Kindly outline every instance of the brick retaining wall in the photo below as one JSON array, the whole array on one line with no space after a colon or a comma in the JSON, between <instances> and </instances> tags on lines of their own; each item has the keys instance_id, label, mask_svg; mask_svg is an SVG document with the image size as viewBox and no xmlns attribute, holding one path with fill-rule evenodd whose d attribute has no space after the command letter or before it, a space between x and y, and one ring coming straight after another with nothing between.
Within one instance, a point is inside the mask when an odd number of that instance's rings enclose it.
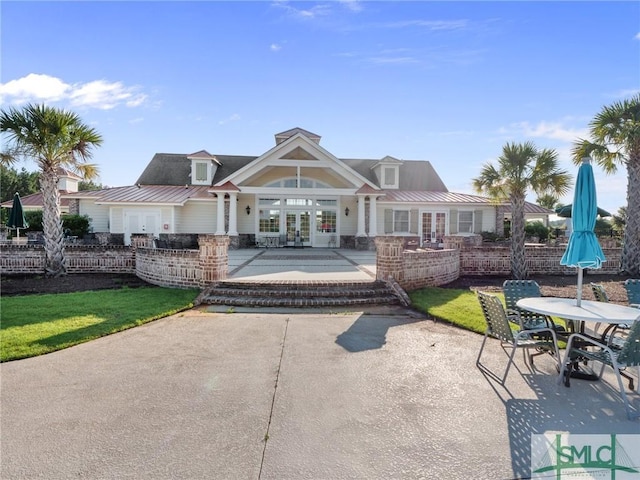
<instances>
[{"instance_id":1,"label":"brick retaining wall","mask_svg":"<svg viewBox=\"0 0 640 480\"><path fill-rule=\"evenodd\" d=\"M65 255L68 273L135 273L135 256L129 247L113 245L105 246L86 246L66 245L65 250ZM0 249L0 273L4 275L17 274L45 274L45 251L43 245L23 245L3 244Z\"/></svg>"},{"instance_id":2,"label":"brick retaining wall","mask_svg":"<svg viewBox=\"0 0 640 480\"><path fill-rule=\"evenodd\" d=\"M139 247L136 251L136 259L135 272L138 277L152 284L166 287L189 288L201 288L202 269L199 264L199 250L156 249Z\"/></svg>"},{"instance_id":3,"label":"brick retaining wall","mask_svg":"<svg viewBox=\"0 0 640 480\"><path fill-rule=\"evenodd\" d=\"M427 286L436 286L445 284L453 281L459 277L460 265L460 256L457 250L448 249L446 250L418 250L414 251L408 250L403 253L404 280L400 283L405 290L413 290Z\"/></svg>"},{"instance_id":4,"label":"brick retaining wall","mask_svg":"<svg viewBox=\"0 0 640 480\"><path fill-rule=\"evenodd\" d=\"M183 288L202 287L225 278L228 271L228 255L229 237L203 234L198 237L199 250L151 249L152 239L149 235L136 235L132 247L116 245L69 245L64 248L68 273L133 273L150 283L162 286ZM506 246L477 246L477 242L467 240L457 243L458 248L446 248L442 250L405 250L403 237L382 236L376 238L377 279L387 281L392 278L405 289L412 290L426 286L435 286L448 283L463 275L483 275L510 276L510 248ZM42 245L26 245L4 244L0 247L0 274L45 274L45 253ZM565 250L564 246L526 246L528 267L530 275L569 275L577 273L575 268L559 265ZM590 271L594 275L619 273L620 247L602 248L607 260L601 269Z\"/></svg>"},{"instance_id":5,"label":"brick retaining wall","mask_svg":"<svg viewBox=\"0 0 640 480\"><path fill-rule=\"evenodd\" d=\"M510 258L510 246L487 246L486 244L480 247L465 247L460 250L460 276L479 276L483 275L506 276L511 275ZM576 268L560 265L560 261L565 251L565 246L554 247L542 245L538 246L530 245L525 247L529 275L570 275L576 273ZM613 248L603 248L606 260L601 269L592 270L592 274L618 274L621 255L621 248L615 247Z\"/></svg>"},{"instance_id":6,"label":"brick retaining wall","mask_svg":"<svg viewBox=\"0 0 640 480\"><path fill-rule=\"evenodd\" d=\"M448 283L458 278L460 269L459 250L454 249L438 250L406 250L404 246L405 240L401 237L386 236L376 238L376 263L377 279L385 281L395 280L404 290L413 290L427 286L436 286Z\"/></svg>"},{"instance_id":7,"label":"brick retaining wall","mask_svg":"<svg viewBox=\"0 0 640 480\"><path fill-rule=\"evenodd\" d=\"M65 255L67 263L67 273L133 273L135 270L135 255L130 248L123 246L97 246L75 246L65 247Z\"/></svg>"}]
</instances>

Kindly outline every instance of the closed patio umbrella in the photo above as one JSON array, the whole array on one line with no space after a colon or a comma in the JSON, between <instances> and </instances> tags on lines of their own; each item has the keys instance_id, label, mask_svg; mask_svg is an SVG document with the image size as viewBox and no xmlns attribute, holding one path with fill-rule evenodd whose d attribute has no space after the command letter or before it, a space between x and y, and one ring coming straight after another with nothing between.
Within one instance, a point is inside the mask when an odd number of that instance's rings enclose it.
<instances>
[{"instance_id":1,"label":"closed patio umbrella","mask_svg":"<svg viewBox=\"0 0 640 480\"><path fill-rule=\"evenodd\" d=\"M19 239L19 230L30 227L25 218L22 203L19 194L15 193L11 210L7 226L17 230L17 236Z\"/></svg>"},{"instance_id":2,"label":"closed patio umbrella","mask_svg":"<svg viewBox=\"0 0 640 480\"><path fill-rule=\"evenodd\" d=\"M577 296L577 306L581 306L583 275L583 268L600 268L605 260L604 254L594 232L597 214L597 199L595 183L590 157L584 158L577 176L571 217L573 229L565 252L560 262L561 264L578 268Z\"/></svg>"}]
</instances>

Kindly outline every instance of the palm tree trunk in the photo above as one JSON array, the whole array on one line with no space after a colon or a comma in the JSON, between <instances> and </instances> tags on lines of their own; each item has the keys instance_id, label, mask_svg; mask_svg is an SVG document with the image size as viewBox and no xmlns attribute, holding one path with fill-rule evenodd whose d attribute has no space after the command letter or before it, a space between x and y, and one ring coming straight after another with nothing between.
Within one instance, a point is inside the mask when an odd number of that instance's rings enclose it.
<instances>
[{"instance_id":1,"label":"palm tree trunk","mask_svg":"<svg viewBox=\"0 0 640 480\"><path fill-rule=\"evenodd\" d=\"M528 272L526 263L525 248L525 223L524 212L525 196L513 193L511 196L512 215L511 220L511 269L513 278L519 280L528 278Z\"/></svg>"},{"instance_id":2,"label":"palm tree trunk","mask_svg":"<svg viewBox=\"0 0 640 480\"><path fill-rule=\"evenodd\" d=\"M64 247L63 228L59 206L60 202L60 196L57 183L58 179L54 170L42 170L40 181L43 198L43 229L45 244L44 244L46 260L45 261L45 275L51 277L55 277L66 275L66 265L64 253Z\"/></svg>"},{"instance_id":3,"label":"palm tree trunk","mask_svg":"<svg viewBox=\"0 0 640 480\"><path fill-rule=\"evenodd\" d=\"M635 277L640 276L640 215L637 213L640 212L640 151L630 151L627 166L628 175L627 198L627 216L624 237L624 241L621 260L621 270Z\"/></svg>"}]
</instances>

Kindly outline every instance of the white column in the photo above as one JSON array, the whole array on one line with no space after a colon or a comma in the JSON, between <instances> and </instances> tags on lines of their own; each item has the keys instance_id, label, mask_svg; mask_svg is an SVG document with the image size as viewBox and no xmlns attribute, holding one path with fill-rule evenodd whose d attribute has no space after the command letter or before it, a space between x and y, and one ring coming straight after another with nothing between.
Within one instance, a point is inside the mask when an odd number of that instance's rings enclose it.
<instances>
[{"instance_id":1,"label":"white column","mask_svg":"<svg viewBox=\"0 0 640 480\"><path fill-rule=\"evenodd\" d=\"M361 237L366 236L365 225L365 196L359 196L358 198L357 229L356 236Z\"/></svg>"},{"instance_id":2,"label":"white column","mask_svg":"<svg viewBox=\"0 0 640 480\"><path fill-rule=\"evenodd\" d=\"M217 192L217 224L216 228L215 235L225 235L224 222L224 214L225 196L224 192Z\"/></svg>"},{"instance_id":3,"label":"white column","mask_svg":"<svg viewBox=\"0 0 640 480\"><path fill-rule=\"evenodd\" d=\"M370 210L369 215L369 237L377 237L377 204L375 196L370 196L370 202L369 206Z\"/></svg>"},{"instance_id":4,"label":"white column","mask_svg":"<svg viewBox=\"0 0 640 480\"><path fill-rule=\"evenodd\" d=\"M230 199L229 202L229 230L227 234L230 236L238 236L237 225L237 209L238 211L237 192L230 192L229 195Z\"/></svg>"}]
</instances>

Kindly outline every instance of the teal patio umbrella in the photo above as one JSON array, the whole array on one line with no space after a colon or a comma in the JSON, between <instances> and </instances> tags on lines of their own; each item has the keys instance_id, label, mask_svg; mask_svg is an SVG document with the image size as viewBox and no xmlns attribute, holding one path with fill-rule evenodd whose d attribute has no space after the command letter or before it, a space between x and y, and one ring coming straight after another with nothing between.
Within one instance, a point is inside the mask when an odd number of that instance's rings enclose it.
<instances>
[{"instance_id":1,"label":"teal patio umbrella","mask_svg":"<svg viewBox=\"0 0 640 480\"><path fill-rule=\"evenodd\" d=\"M583 275L584 268L591 268L596 269L600 268L605 260L604 254L594 232L598 212L595 182L590 157L584 158L577 175L571 219L573 229L565 252L560 263L564 265L578 268L577 297L577 306L581 306Z\"/></svg>"},{"instance_id":2,"label":"teal patio umbrella","mask_svg":"<svg viewBox=\"0 0 640 480\"><path fill-rule=\"evenodd\" d=\"M19 239L19 231L21 228L24 229L29 227L29 225L25 218L22 203L19 194L15 193L11 210L7 226L10 228L17 230L17 236Z\"/></svg>"},{"instance_id":3,"label":"teal patio umbrella","mask_svg":"<svg viewBox=\"0 0 640 480\"><path fill-rule=\"evenodd\" d=\"M555 209L555 213L560 217L567 218L571 218L572 214L573 205L569 204ZM597 206L597 216L602 217L612 217L611 213Z\"/></svg>"}]
</instances>

